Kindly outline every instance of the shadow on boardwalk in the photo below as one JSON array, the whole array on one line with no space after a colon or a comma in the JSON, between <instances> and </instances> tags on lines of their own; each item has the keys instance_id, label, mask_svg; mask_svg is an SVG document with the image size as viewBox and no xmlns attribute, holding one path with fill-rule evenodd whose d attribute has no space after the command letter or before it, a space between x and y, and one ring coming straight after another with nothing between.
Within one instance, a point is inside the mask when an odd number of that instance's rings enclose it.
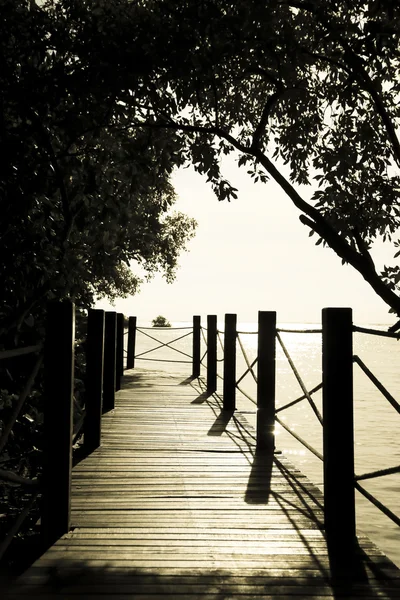
<instances>
[{"instance_id":1,"label":"shadow on boardwalk","mask_svg":"<svg viewBox=\"0 0 400 600\"><path fill-rule=\"evenodd\" d=\"M44 554L1 598L7 600L54 598L81 600L85 598L152 600L167 598L178 600L284 600L354 598L400 600L400 571L365 537L358 552L359 571L348 567L339 573L331 564L323 530L322 496L320 491L280 454L256 453L255 433L240 411L223 413L220 395L206 395L203 382L182 381L163 373L140 372L124 376L124 388L118 393L115 410L103 417L103 445L73 469L72 519L73 529Z\"/></svg>"},{"instance_id":2,"label":"shadow on boardwalk","mask_svg":"<svg viewBox=\"0 0 400 600\"><path fill-rule=\"evenodd\" d=\"M91 560L77 563L60 559L47 568L36 569L30 577L25 578L24 584L16 589L12 586L2 594L3 600L16 600L24 598L33 600L59 598L79 600L95 598L124 600L130 598L140 600L160 598L219 600L230 599L247 600L259 598L265 600L293 598L297 600L322 597L326 600L341 598L346 600L359 599L379 599L394 600L399 598L399 590L389 585L385 573L380 571L378 566L365 556L364 566L367 579L364 583L342 579L335 582L330 579L329 570L317 560L312 560L308 557L300 561L297 568L273 565L262 568L242 568L238 570L210 567L203 570L195 567L176 569L161 568L155 569L149 567L139 568L124 567L118 567L106 561ZM368 577L373 577L373 583L368 583Z\"/></svg>"}]
</instances>

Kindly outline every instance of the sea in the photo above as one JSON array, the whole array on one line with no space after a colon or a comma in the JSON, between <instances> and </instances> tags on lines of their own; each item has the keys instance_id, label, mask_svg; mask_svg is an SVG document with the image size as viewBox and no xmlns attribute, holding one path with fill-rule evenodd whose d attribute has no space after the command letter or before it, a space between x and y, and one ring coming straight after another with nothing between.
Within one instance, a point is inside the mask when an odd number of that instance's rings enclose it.
<instances>
[{"instance_id":1,"label":"sea","mask_svg":"<svg viewBox=\"0 0 400 600\"><path fill-rule=\"evenodd\" d=\"M400 465L400 416L358 366L354 363L354 420L355 442L355 474L359 475ZM169 371L187 377L191 374L191 358L192 344L191 323L175 322L170 329L151 328L149 323L139 323L136 341L136 355L147 352L135 362L137 367ZM353 334L353 350L362 360L396 400L400 402L400 340L357 332ZM391 560L400 567L400 528L356 490L356 508L357 530L368 535ZM307 389L312 389L322 381L321 365L322 333L281 332L281 338ZM277 449L282 451L316 486L323 487L322 462L281 427L278 423L275 432ZM322 427L306 399L279 414L281 420L315 449L322 453ZM302 390L282 349L277 341L276 362L277 372L276 407L282 406L302 395ZM400 515L400 473L360 482L364 488L399 517ZM247 395L237 393L237 409L246 412L246 419L255 426L256 383L249 372L239 385ZM250 364L257 356L257 323L238 323L239 336L245 353ZM319 323L278 323L278 329L311 330L322 328ZM237 350L237 380L246 369L246 362L239 344ZM218 323L219 334L218 349L218 358L222 359L223 331L224 323ZM322 413L322 394L320 390L311 396ZM369 324L362 327L385 331L388 326ZM151 349L166 343L171 344L146 353ZM221 376L223 362L218 362ZM205 350L205 345L202 339L202 356ZM204 366L202 374L207 374Z\"/></svg>"}]
</instances>

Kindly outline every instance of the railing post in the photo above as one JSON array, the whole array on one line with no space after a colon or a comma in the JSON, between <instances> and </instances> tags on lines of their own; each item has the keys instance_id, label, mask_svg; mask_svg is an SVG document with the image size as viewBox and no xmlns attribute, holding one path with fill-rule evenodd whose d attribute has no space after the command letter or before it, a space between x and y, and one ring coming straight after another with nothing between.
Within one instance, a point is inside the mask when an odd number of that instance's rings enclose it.
<instances>
[{"instance_id":1,"label":"railing post","mask_svg":"<svg viewBox=\"0 0 400 600\"><path fill-rule=\"evenodd\" d=\"M85 448L89 453L99 447L101 443L101 422L103 398L104 345L104 332L105 326L104 311L99 309L89 309L88 314L87 339L86 362L86 380L85 407L86 411L84 429L84 442Z\"/></svg>"},{"instance_id":2,"label":"railing post","mask_svg":"<svg viewBox=\"0 0 400 600\"><path fill-rule=\"evenodd\" d=\"M224 410L234 411L236 408L236 349L237 327L237 318L236 314L226 314L225 317L224 349L223 392L223 406Z\"/></svg>"},{"instance_id":3,"label":"railing post","mask_svg":"<svg viewBox=\"0 0 400 600\"><path fill-rule=\"evenodd\" d=\"M193 338L192 361L192 377L196 378L200 376L201 368L201 316L193 316Z\"/></svg>"},{"instance_id":4,"label":"railing post","mask_svg":"<svg viewBox=\"0 0 400 600\"><path fill-rule=\"evenodd\" d=\"M127 369L133 369L135 365L135 353L136 331L136 326L137 318L134 316L129 317L128 330L128 334L127 357Z\"/></svg>"},{"instance_id":5,"label":"railing post","mask_svg":"<svg viewBox=\"0 0 400 600\"><path fill-rule=\"evenodd\" d=\"M348 561L354 548L356 531L355 511L354 470L353 386L352 313L351 308L325 308L322 312L322 327L323 333L322 344L323 394L323 444L324 466L324 497L325 525L327 540L332 552L331 558L335 563Z\"/></svg>"},{"instance_id":6,"label":"railing post","mask_svg":"<svg viewBox=\"0 0 400 600\"><path fill-rule=\"evenodd\" d=\"M47 308L45 351L44 438L44 459L42 509L41 520L43 541L47 548L70 529L70 504L72 457L73 412L74 350L75 324L75 305L69 301L62 302L49 302Z\"/></svg>"},{"instance_id":7,"label":"railing post","mask_svg":"<svg viewBox=\"0 0 400 600\"><path fill-rule=\"evenodd\" d=\"M207 318L207 393L211 394L216 391L217 387L217 315L208 315Z\"/></svg>"},{"instance_id":8,"label":"railing post","mask_svg":"<svg viewBox=\"0 0 400 600\"><path fill-rule=\"evenodd\" d=\"M103 392L103 413L107 412L114 409L115 401L116 377L116 329L117 317L116 312L105 312L105 335L104 358Z\"/></svg>"},{"instance_id":9,"label":"railing post","mask_svg":"<svg viewBox=\"0 0 400 600\"><path fill-rule=\"evenodd\" d=\"M123 369L124 356L123 352L124 348L124 315L121 313L117 313L117 322L116 345L116 391L119 391L121 388L121 378L123 377L124 367Z\"/></svg>"},{"instance_id":10,"label":"railing post","mask_svg":"<svg viewBox=\"0 0 400 600\"><path fill-rule=\"evenodd\" d=\"M257 377L258 381L257 388L257 450L273 452L275 447L274 433L275 421L275 392L276 370L275 360L276 352L276 312L268 311L260 311L258 315L258 348Z\"/></svg>"}]
</instances>

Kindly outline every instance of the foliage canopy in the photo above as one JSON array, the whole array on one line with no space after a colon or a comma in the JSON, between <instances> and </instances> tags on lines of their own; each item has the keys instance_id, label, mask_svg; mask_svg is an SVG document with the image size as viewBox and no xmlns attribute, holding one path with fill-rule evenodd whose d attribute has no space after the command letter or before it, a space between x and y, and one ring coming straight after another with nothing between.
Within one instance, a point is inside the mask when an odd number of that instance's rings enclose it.
<instances>
[{"instance_id":1,"label":"foliage canopy","mask_svg":"<svg viewBox=\"0 0 400 600\"><path fill-rule=\"evenodd\" d=\"M34 322L47 300L53 297L74 299L82 308L90 307L95 297L106 296L111 299L134 293L141 280L128 268L132 262L141 265L149 275L160 269L169 281L173 279L179 253L194 233L195 222L179 213L170 212L176 197L169 180L174 164L169 158L178 134L142 129L133 132L126 129L127 115L113 89L102 82L98 72L79 60L77 50L90 42L90 37L79 38L73 19L60 3L43 3L39 7L33 2L6 0L0 6L0 94L2 113L0 125L0 208L4 217L0 224L0 282L3 302L0 312L3 333Z\"/></svg>"},{"instance_id":2,"label":"foliage canopy","mask_svg":"<svg viewBox=\"0 0 400 600\"><path fill-rule=\"evenodd\" d=\"M205 174L220 199L236 198L236 191L219 172L220 155L240 151L239 166L245 166L256 180L275 179L301 212L300 220L318 236L317 244L326 244L359 272L394 312L400 315L399 283L400 267L396 262L377 273L371 252L373 241L380 237L398 247L400 145L397 132L400 118L399 89L399 6L391 0L350 1L320 0L269 0L261 4L256 0L213 0L172 2L168 0L147 1L61 0L55 4L68 18L76 37L75 60L85 72L96 71L97 80L114 91L124 109L132 132L142 128L180 134L171 157L178 164L192 162L198 171Z\"/></svg>"},{"instance_id":3,"label":"foliage canopy","mask_svg":"<svg viewBox=\"0 0 400 600\"><path fill-rule=\"evenodd\" d=\"M93 185L112 197L116 187L123 197L137 172L144 170L131 157L144 156L159 168L141 179L141 193L158 190L158 215L172 198L167 179L172 167L191 163L208 179L220 200L236 198L236 191L219 171L220 155L239 151L239 166L247 168L255 181L275 179L300 211L300 220L318 237L317 243L327 245L362 275L394 313L400 314L400 268L396 261L378 273L373 261L372 244L379 237L398 247L400 142L397 133L400 119L399 88L399 6L391 0L347 1L321 0L269 0L261 4L256 0L187 0L177 3L167 0L44 0L40 2L6 0L2 6L5 115L9 115L6 146L18 159L23 178L33 173L29 186L50 198L46 185L58 197L63 233L54 232L64 245L72 222L75 229L88 211ZM7 161L6 181L15 189L15 159ZM148 239L135 254L131 246L120 259L140 255ZM159 250L144 259L154 266ZM185 228L181 220L178 238L182 243ZM106 242L108 256L118 244ZM68 190L66 203L59 172ZM107 164L107 169L94 169L98 164ZM111 205L111 223L116 219Z\"/></svg>"},{"instance_id":4,"label":"foliage canopy","mask_svg":"<svg viewBox=\"0 0 400 600\"><path fill-rule=\"evenodd\" d=\"M171 323L169 322L167 318L161 315L158 315L157 317L152 320L152 326L155 327L171 327Z\"/></svg>"}]
</instances>

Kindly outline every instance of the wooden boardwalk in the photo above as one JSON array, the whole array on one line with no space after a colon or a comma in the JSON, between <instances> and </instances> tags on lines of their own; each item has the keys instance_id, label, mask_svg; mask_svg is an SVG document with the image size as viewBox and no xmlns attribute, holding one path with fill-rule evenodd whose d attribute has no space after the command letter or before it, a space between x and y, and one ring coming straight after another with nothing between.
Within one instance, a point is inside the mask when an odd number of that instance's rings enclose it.
<instances>
[{"instance_id":1,"label":"wooden boardwalk","mask_svg":"<svg viewBox=\"0 0 400 600\"><path fill-rule=\"evenodd\" d=\"M254 433L239 410L232 415L223 413L218 395L208 397L200 380L192 382L160 372L136 370L125 375L122 390L116 394L116 408L103 417L103 446L73 468L72 530L47 551L13 586L6 598L84 598L153 600L164 598L213 600L246 599L355 598L400 598L400 571L365 537L360 537L360 563L365 581L353 582L345 576L332 582L327 549L322 529L322 493L280 454L270 457L256 455Z\"/></svg>"}]
</instances>

